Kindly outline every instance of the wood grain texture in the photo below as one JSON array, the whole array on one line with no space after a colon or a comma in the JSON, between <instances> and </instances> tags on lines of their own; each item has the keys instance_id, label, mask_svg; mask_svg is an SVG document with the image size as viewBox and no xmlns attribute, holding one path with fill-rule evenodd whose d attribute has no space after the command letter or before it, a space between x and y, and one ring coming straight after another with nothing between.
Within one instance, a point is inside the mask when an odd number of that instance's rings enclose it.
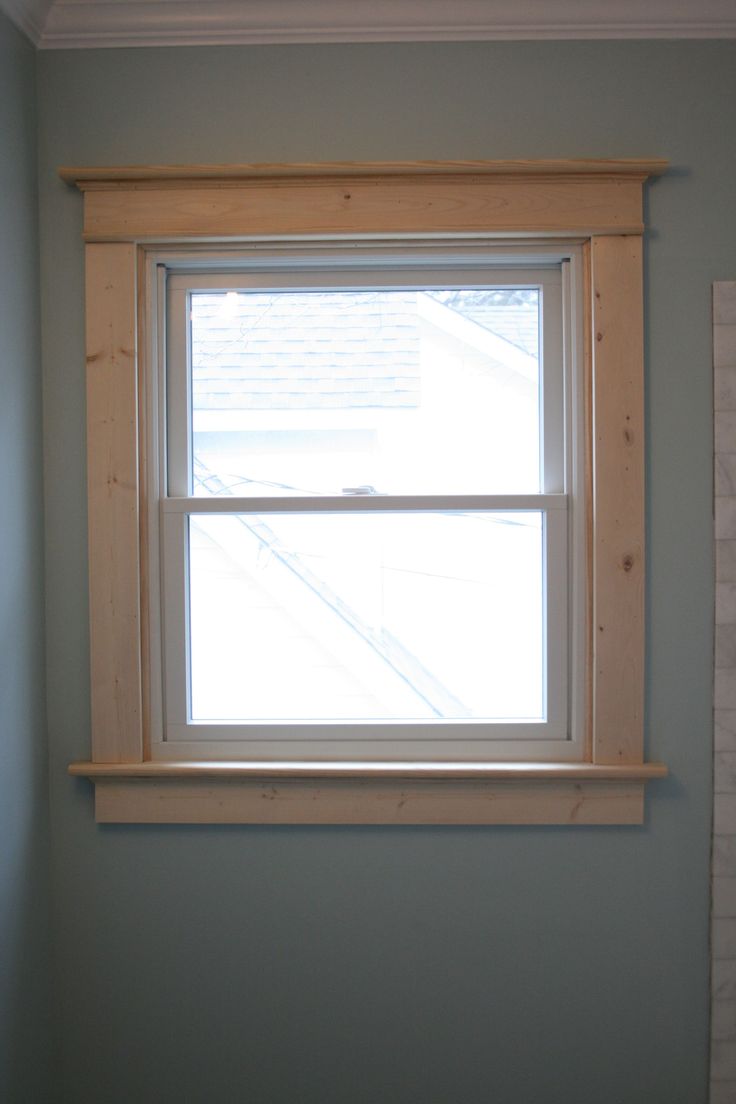
<instances>
[{"instance_id":1,"label":"wood grain texture","mask_svg":"<svg viewBox=\"0 0 736 1104\"><path fill-rule=\"evenodd\" d=\"M154 187L138 182L86 192L84 230L87 241L205 238L319 234L486 233L542 236L639 233L642 229L642 176L535 175L531 176L412 174L362 177L255 179L177 183L156 181Z\"/></svg>"},{"instance_id":2,"label":"wood grain texture","mask_svg":"<svg viewBox=\"0 0 736 1104\"><path fill-rule=\"evenodd\" d=\"M595 763L641 762L643 751L644 654L644 425L642 242L639 237L593 238L591 254L592 271L593 533L594 608L593 613L593 693L594 701L593 756Z\"/></svg>"},{"instance_id":3,"label":"wood grain texture","mask_svg":"<svg viewBox=\"0 0 736 1104\"><path fill-rule=\"evenodd\" d=\"M86 252L86 280L87 414L92 754L95 760L107 762L134 761L142 758L141 727L141 679L139 601L139 529L138 506L136 315L136 250L132 244L88 245Z\"/></svg>"},{"instance_id":4,"label":"wood grain texture","mask_svg":"<svg viewBox=\"0 0 736 1104\"><path fill-rule=\"evenodd\" d=\"M337 824L484 824L576 824L641 824L643 817L643 783L521 782L499 783L451 780L371 780L345 779L246 781L169 780L98 780L95 787L96 821L104 823Z\"/></svg>"},{"instance_id":5,"label":"wood grain texture","mask_svg":"<svg viewBox=\"0 0 736 1104\"><path fill-rule=\"evenodd\" d=\"M659 763L597 765L592 763L560 762L532 762L362 761L224 761L166 760L124 764L85 762L71 763L68 774L96 779L160 779L169 777L219 780L258 779L306 779L344 778L381 780L390 779L459 779L493 781L568 780L581 781L642 781L666 776L668 768Z\"/></svg>"},{"instance_id":6,"label":"wood grain texture","mask_svg":"<svg viewBox=\"0 0 736 1104\"><path fill-rule=\"evenodd\" d=\"M149 497L150 481L148 443L151 432L150 420L152 413L146 400L147 391L146 382L148 358L145 354L137 357L136 370L138 393L137 413L138 417L137 449L139 502L138 509L139 530L140 628L141 714L142 758L149 758L151 749L152 669L154 647L151 638L151 590L149 544ZM136 297L138 350L152 349L149 327L157 324L148 311L148 289L146 285L146 255L143 249L137 251L137 286Z\"/></svg>"},{"instance_id":7,"label":"wood grain texture","mask_svg":"<svg viewBox=\"0 0 736 1104\"><path fill-rule=\"evenodd\" d=\"M593 376L592 335L591 242L586 240L582 249L583 310L582 315L583 337L583 363L582 367L584 435L584 485L586 581L585 670L585 730L583 738L584 757L588 762L593 760L593 720L594 710L593 661L594 649L593 640L594 586L592 566L593 561L593 458L592 409L592 380Z\"/></svg>"},{"instance_id":8,"label":"wood grain texture","mask_svg":"<svg viewBox=\"0 0 736 1104\"><path fill-rule=\"evenodd\" d=\"M216 181L321 177L339 177L404 175L488 175L553 176L586 175L633 176L642 179L665 172L668 166L667 160L659 158L629 159L547 159L366 162L327 162L172 165L143 165L104 167L92 166L62 167L58 170L61 179L84 190L113 186L132 181L143 182L175 181L187 183L206 180Z\"/></svg>"},{"instance_id":9,"label":"wood grain texture","mask_svg":"<svg viewBox=\"0 0 736 1104\"><path fill-rule=\"evenodd\" d=\"M665 162L642 162L477 162L264 166L134 167L130 169L63 170L85 190L85 233L97 242L87 249L87 305L93 762L72 765L70 772L95 781L98 820L123 822L500 824L641 823L644 781L667 773L660 764L643 764L643 419L641 197L644 178L665 168ZM372 764L144 762L142 693L147 706L151 691L142 678L141 599L149 585L141 569L140 541L148 540L141 518L139 467L146 460L138 397L136 342L136 240L238 240L252 235L399 234L411 232L593 239L584 249L584 274L590 272L586 334L591 576L590 759L587 763Z\"/></svg>"}]
</instances>

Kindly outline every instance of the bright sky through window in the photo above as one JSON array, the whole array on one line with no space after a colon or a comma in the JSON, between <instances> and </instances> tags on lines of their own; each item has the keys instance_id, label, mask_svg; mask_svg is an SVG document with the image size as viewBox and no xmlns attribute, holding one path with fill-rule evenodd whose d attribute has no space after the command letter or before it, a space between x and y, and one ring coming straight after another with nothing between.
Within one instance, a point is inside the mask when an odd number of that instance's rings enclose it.
<instances>
[{"instance_id":1,"label":"bright sky through window","mask_svg":"<svg viewBox=\"0 0 736 1104\"><path fill-rule=\"evenodd\" d=\"M544 517L540 511L480 512L459 509L427 512L192 515L189 524L191 715L194 722L361 720L437 720L543 721L544 717ZM192 489L195 496L237 496L533 494L540 490L539 288L202 292L191 293Z\"/></svg>"}]
</instances>

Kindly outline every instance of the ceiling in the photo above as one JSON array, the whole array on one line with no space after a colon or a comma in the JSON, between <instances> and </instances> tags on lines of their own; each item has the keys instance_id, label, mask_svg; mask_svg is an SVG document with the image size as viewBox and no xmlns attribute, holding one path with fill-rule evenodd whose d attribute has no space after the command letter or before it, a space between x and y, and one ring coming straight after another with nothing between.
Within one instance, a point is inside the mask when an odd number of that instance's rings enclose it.
<instances>
[{"instance_id":1,"label":"ceiling","mask_svg":"<svg viewBox=\"0 0 736 1104\"><path fill-rule=\"evenodd\" d=\"M679 38L736 38L736 0L0 0L0 8L42 49L135 46L320 42Z\"/></svg>"}]
</instances>

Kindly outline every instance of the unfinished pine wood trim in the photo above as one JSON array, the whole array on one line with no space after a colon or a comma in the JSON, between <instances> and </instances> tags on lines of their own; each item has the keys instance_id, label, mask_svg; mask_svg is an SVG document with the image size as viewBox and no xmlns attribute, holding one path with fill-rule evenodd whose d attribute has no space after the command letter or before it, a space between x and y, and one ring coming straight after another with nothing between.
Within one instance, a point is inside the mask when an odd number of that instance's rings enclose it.
<instances>
[{"instance_id":1,"label":"unfinished pine wood trim","mask_svg":"<svg viewBox=\"0 0 736 1104\"><path fill-rule=\"evenodd\" d=\"M643 782L528 781L490 782L467 779L386 779L381 781L353 778L335 778L250 780L164 779L119 779L109 778L96 779L95 792L96 821L103 823L306 824L423 825L639 825L644 817Z\"/></svg>"},{"instance_id":2,"label":"unfinished pine wood trim","mask_svg":"<svg viewBox=\"0 0 736 1104\"><path fill-rule=\"evenodd\" d=\"M477 779L498 781L561 780L590 781L643 781L666 776L668 770L664 764L654 763L596 765L591 763L549 762L542 763L516 762L423 762L272 761L150 761L126 764L108 764L82 761L70 764L68 771L73 776L116 779L206 778L211 780L320 778L401 779Z\"/></svg>"},{"instance_id":3,"label":"unfinished pine wood trim","mask_svg":"<svg viewBox=\"0 0 736 1104\"><path fill-rule=\"evenodd\" d=\"M667 160L658 158L627 159L565 159L414 161L384 162L325 162L174 165L148 165L105 167L61 167L58 171L62 180L83 190L120 185L129 182L177 181L183 184L196 186L194 182L307 177L347 176L465 175L470 174L527 176L550 175L592 175L635 176L641 180L665 172L668 166Z\"/></svg>"},{"instance_id":4,"label":"unfinished pine wood trim","mask_svg":"<svg viewBox=\"0 0 736 1104\"><path fill-rule=\"evenodd\" d=\"M643 749L644 677L644 406L642 241L637 237L593 237L591 248L592 284L592 413L593 531L592 568L594 592L593 623L593 758L596 763L641 762Z\"/></svg>"},{"instance_id":5,"label":"unfinished pine wood trim","mask_svg":"<svg viewBox=\"0 0 736 1104\"><path fill-rule=\"evenodd\" d=\"M666 766L656 763L622 766L558 763L533 764L525 763L259 763L247 762L104 764L81 762L70 765L69 774L89 778L95 785L96 820L101 823L384 824L641 824L644 816L644 782L667 775Z\"/></svg>"},{"instance_id":6,"label":"unfinished pine wood trim","mask_svg":"<svg viewBox=\"0 0 736 1104\"><path fill-rule=\"evenodd\" d=\"M666 161L337 163L330 165L156 167L60 170L84 191L87 259L88 431L92 685L92 762L73 764L69 772L94 780L99 821L235 823L608 823L641 823L644 782L667 773L661 764L643 764L644 594L642 184L647 176L664 171ZM149 694L143 664L148 662L141 608L148 600L139 542L146 542L139 468L147 461L139 429L137 332L144 315L135 273L144 273L144 242L236 242L250 236L447 233L584 242L586 423L591 619L587 678L589 687L588 763L379 764L150 762L145 740Z\"/></svg>"},{"instance_id":7,"label":"unfinished pine wood trim","mask_svg":"<svg viewBox=\"0 0 736 1104\"><path fill-rule=\"evenodd\" d=\"M582 247L582 278L584 297L582 317L583 335L583 363L582 367L584 416L584 487L585 521L586 600L585 649L586 661L585 682L585 717L584 754L587 761L593 761L593 617L594 599L592 566L593 558L593 465L592 414L592 304L591 281L591 243L589 239Z\"/></svg>"},{"instance_id":8,"label":"unfinished pine wood trim","mask_svg":"<svg viewBox=\"0 0 736 1104\"><path fill-rule=\"evenodd\" d=\"M484 231L499 234L550 236L569 234L629 234L642 232L642 183L637 177L540 177L469 176L461 178L425 175L400 177L260 180L214 184L205 181L199 187L136 186L86 192L84 232L87 241L253 237L307 234L403 234L431 232L454 234Z\"/></svg>"},{"instance_id":9,"label":"unfinished pine wood trim","mask_svg":"<svg viewBox=\"0 0 736 1104\"><path fill-rule=\"evenodd\" d=\"M647 176L664 171L665 161L652 160L350 163L217 166L141 166L125 169L69 168L60 170L62 178L85 191L84 235L87 241L213 238L240 238L263 235L320 234L485 233L544 236L642 233L642 186Z\"/></svg>"},{"instance_id":10,"label":"unfinished pine wood trim","mask_svg":"<svg viewBox=\"0 0 736 1104\"><path fill-rule=\"evenodd\" d=\"M138 395L137 411L138 415L137 449L139 490L138 503L139 532L140 622L141 722L141 759L150 758L151 748L151 724L152 702L151 669L153 658L151 643L151 589L149 549L149 475L148 466L152 459L148 455L147 444L151 412L146 401L146 357L138 357L136 368ZM146 250L138 247L136 256L137 276L136 304L138 349L150 348L147 325L151 323L147 310L149 291L146 278Z\"/></svg>"},{"instance_id":11,"label":"unfinished pine wood trim","mask_svg":"<svg viewBox=\"0 0 736 1104\"><path fill-rule=\"evenodd\" d=\"M87 432L89 555L92 759L104 762L139 761L142 757L141 669L140 648L139 501L137 427L136 282L136 251L132 244L88 245L86 252Z\"/></svg>"}]
</instances>

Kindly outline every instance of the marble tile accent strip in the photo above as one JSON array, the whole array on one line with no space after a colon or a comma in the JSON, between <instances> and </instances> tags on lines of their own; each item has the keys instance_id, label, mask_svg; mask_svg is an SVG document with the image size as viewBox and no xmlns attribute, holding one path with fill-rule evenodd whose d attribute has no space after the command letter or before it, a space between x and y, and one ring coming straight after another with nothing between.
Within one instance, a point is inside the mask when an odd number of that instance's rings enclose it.
<instances>
[{"instance_id":1,"label":"marble tile accent strip","mask_svg":"<svg viewBox=\"0 0 736 1104\"><path fill-rule=\"evenodd\" d=\"M715 625L713 810L711 1012L710 1104L735 1104L736 1100L736 280L713 284L714 495L715 558L716 576L715 599Z\"/></svg>"}]
</instances>

